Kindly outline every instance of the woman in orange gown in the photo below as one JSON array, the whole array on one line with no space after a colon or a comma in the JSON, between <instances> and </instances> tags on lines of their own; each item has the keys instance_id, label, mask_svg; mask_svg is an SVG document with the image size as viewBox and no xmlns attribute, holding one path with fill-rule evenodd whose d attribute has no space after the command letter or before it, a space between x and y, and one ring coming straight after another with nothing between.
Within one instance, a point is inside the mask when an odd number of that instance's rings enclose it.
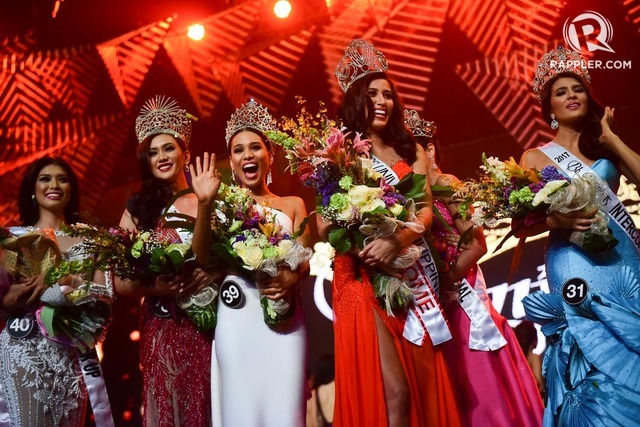
<instances>
[{"instance_id":1,"label":"woman in orange gown","mask_svg":"<svg viewBox=\"0 0 640 427\"><path fill-rule=\"evenodd\" d=\"M334 421L336 426L455 426L460 424L453 392L441 352L434 347L433 342L443 342L450 338L447 326L436 299L433 284L437 279L437 272L429 274L430 262L418 262L405 272L418 297L408 311L397 310L391 317L375 298L370 279L375 268L387 269L400 252L423 236L404 227L391 236L376 239L359 251L337 256L334 263L333 301L336 367L336 397ZM392 83L386 75L387 66L385 56L364 40L353 40L336 69L336 75L345 95L338 114L349 131L360 132L371 141L371 152L375 169L382 173L388 183L393 184L410 172L428 174L426 155L403 124L403 105ZM427 228L431 226L432 206L425 199L416 214L420 222ZM320 233L327 232L325 224L320 224Z\"/></svg>"}]
</instances>

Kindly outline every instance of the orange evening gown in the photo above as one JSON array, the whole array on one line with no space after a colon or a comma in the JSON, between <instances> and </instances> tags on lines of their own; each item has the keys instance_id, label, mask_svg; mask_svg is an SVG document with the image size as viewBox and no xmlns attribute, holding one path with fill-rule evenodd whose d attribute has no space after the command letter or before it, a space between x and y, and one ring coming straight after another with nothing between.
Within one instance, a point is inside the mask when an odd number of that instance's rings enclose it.
<instances>
[{"instance_id":1,"label":"orange evening gown","mask_svg":"<svg viewBox=\"0 0 640 427\"><path fill-rule=\"evenodd\" d=\"M357 257L350 255L336 255L334 263L333 297L336 375L336 395L334 425L338 427L387 426L387 414L385 404L382 370L380 359L375 316L376 312L392 335L396 349L401 359L410 390L410 414L411 426L421 427L436 426L459 426L460 420L453 389L441 349L435 349L428 337L420 348L402 337L406 314L400 310L391 318L376 300L369 278L370 272ZM393 168L397 175L401 178L412 170L405 162L398 162Z\"/></svg>"}]
</instances>

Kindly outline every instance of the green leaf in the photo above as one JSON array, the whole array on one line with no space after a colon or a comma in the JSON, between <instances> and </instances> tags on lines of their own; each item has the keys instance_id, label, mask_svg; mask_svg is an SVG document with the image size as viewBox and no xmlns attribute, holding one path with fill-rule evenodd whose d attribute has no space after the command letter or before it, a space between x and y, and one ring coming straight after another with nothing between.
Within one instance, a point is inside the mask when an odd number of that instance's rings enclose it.
<instances>
[{"instance_id":1,"label":"green leaf","mask_svg":"<svg viewBox=\"0 0 640 427\"><path fill-rule=\"evenodd\" d=\"M329 242L334 248L337 252L341 253L345 253L349 251L351 247L351 242L348 234L346 228L333 228L329 233Z\"/></svg>"},{"instance_id":2,"label":"green leaf","mask_svg":"<svg viewBox=\"0 0 640 427\"><path fill-rule=\"evenodd\" d=\"M40 313L40 320L47 333L51 337L57 336L58 332L54 325L54 320L57 313L58 309L50 306L44 305Z\"/></svg>"},{"instance_id":3,"label":"green leaf","mask_svg":"<svg viewBox=\"0 0 640 427\"><path fill-rule=\"evenodd\" d=\"M425 189L426 187L426 181L427 177L423 174L410 173L403 178L399 183L395 185L396 190L406 198L418 199L422 199L426 193Z\"/></svg>"},{"instance_id":4,"label":"green leaf","mask_svg":"<svg viewBox=\"0 0 640 427\"><path fill-rule=\"evenodd\" d=\"M454 189L451 186L433 185L432 184L431 189L432 197L437 198L437 197L444 198L449 198L455 193Z\"/></svg>"},{"instance_id":5,"label":"green leaf","mask_svg":"<svg viewBox=\"0 0 640 427\"><path fill-rule=\"evenodd\" d=\"M176 272L179 271L183 264L184 264L185 260L181 253L177 250L172 250L174 251L171 251L167 254L172 264L173 268Z\"/></svg>"}]
</instances>

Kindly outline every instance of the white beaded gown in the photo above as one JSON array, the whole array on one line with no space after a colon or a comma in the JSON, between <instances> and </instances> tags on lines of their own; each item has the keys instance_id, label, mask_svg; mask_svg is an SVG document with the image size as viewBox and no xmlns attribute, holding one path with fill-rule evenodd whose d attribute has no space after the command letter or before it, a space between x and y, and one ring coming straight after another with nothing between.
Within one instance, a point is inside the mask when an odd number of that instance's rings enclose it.
<instances>
[{"instance_id":1,"label":"white beaded gown","mask_svg":"<svg viewBox=\"0 0 640 427\"><path fill-rule=\"evenodd\" d=\"M293 317L273 329L264 322L259 292L255 283L241 276L229 274L221 288L218 306L218 318L212 355L212 411L214 427L286 427L303 426L305 422L306 404L304 397L305 389L306 332L304 321L304 312L298 297L293 305L295 311ZM235 282L242 295L241 302L234 308L225 304L225 283ZM285 214L272 208L276 219L288 233L292 233L293 221Z\"/></svg>"}]
</instances>

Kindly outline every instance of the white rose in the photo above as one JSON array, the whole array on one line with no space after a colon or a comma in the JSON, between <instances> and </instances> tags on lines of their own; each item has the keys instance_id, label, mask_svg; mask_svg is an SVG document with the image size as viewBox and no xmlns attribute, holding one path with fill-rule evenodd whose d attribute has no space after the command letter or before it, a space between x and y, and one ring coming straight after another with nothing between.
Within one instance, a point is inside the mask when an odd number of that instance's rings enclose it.
<instances>
[{"instance_id":1,"label":"white rose","mask_svg":"<svg viewBox=\"0 0 640 427\"><path fill-rule=\"evenodd\" d=\"M280 257L286 256L287 253L293 248L294 244L294 242L290 240L286 239L281 241L280 241L277 247L278 248L278 252Z\"/></svg>"},{"instance_id":2,"label":"white rose","mask_svg":"<svg viewBox=\"0 0 640 427\"><path fill-rule=\"evenodd\" d=\"M253 270L259 267L263 260L263 254L262 250L258 247L248 247L245 254L242 258L246 266Z\"/></svg>"},{"instance_id":3,"label":"white rose","mask_svg":"<svg viewBox=\"0 0 640 427\"><path fill-rule=\"evenodd\" d=\"M398 217L402 212L404 208L402 205L395 203L397 204L395 204L389 208L390 212L395 216L393 217Z\"/></svg>"},{"instance_id":4,"label":"white rose","mask_svg":"<svg viewBox=\"0 0 640 427\"><path fill-rule=\"evenodd\" d=\"M382 198L383 192L382 188L376 188L359 185L351 188L348 193L352 204L356 207L363 213L371 211L379 207L385 207L385 204Z\"/></svg>"}]
</instances>

